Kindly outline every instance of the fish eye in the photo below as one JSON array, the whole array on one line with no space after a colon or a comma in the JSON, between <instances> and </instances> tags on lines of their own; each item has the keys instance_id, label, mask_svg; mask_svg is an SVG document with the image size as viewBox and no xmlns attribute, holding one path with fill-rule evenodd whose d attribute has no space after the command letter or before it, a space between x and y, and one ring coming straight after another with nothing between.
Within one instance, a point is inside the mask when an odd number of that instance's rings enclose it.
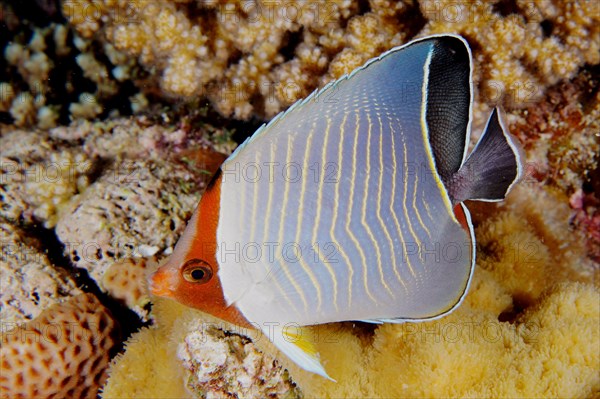
<instances>
[{"instance_id":1,"label":"fish eye","mask_svg":"<svg viewBox=\"0 0 600 399\"><path fill-rule=\"evenodd\" d=\"M207 282L211 279L213 274L211 266L206 262L202 260L198 259L192 259L185 263L182 269L182 274L185 280L192 283L196 283L203 284Z\"/></svg>"}]
</instances>

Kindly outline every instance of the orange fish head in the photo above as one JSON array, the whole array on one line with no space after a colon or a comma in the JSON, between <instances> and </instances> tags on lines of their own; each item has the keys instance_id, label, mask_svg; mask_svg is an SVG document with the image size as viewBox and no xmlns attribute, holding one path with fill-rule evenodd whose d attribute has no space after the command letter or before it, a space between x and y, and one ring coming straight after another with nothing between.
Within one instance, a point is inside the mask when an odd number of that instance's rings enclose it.
<instances>
[{"instance_id":1,"label":"orange fish head","mask_svg":"<svg viewBox=\"0 0 600 399\"><path fill-rule=\"evenodd\" d=\"M198 257L194 257L186 259L182 262L177 262L177 255L157 270L150 278L150 287L151 291L154 295L173 299L185 305L213 314L218 314L220 309L225 307L222 289L216 274L217 269L210 263Z\"/></svg>"},{"instance_id":2,"label":"orange fish head","mask_svg":"<svg viewBox=\"0 0 600 399\"><path fill-rule=\"evenodd\" d=\"M150 278L149 283L151 291L154 295L173 299L187 306L192 307L239 325L250 325L235 306L226 303L218 274L219 266L216 259L217 243L216 235L219 218L220 188L221 179L218 171L208 187L167 263L161 266Z\"/></svg>"}]
</instances>

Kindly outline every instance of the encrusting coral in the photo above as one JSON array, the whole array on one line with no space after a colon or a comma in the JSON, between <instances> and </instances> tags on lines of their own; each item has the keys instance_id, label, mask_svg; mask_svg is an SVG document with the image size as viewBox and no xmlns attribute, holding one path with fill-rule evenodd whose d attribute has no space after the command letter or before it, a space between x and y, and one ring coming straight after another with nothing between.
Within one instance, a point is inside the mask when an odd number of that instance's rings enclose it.
<instances>
[{"instance_id":1,"label":"encrusting coral","mask_svg":"<svg viewBox=\"0 0 600 399\"><path fill-rule=\"evenodd\" d=\"M233 391L237 397L279 397L283 396L289 399L301 397L300 390L296 389L285 369L277 362L273 356L264 354L258 350L250 338L224 330L221 325L205 323L201 318L197 318L186 326L187 334L178 349L178 357L182 362L184 368L190 375L185 386L198 397L209 396L229 396Z\"/></svg>"},{"instance_id":2,"label":"encrusting coral","mask_svg":"<svg viewBox=\"0 0 600 399\"><path fill-rule=\"evenodd\" d=\"M63 270L54 268L43 250L39 240L28 236L24 230L13 225L0 220L0 240L1 244L0 261L0 319L2 332L13 323L21 323L34 318L44 309L54 304L66 301L71 297L81 294L81 291L76 285L72 278Z\"/></svg>"},{"instance_id":3,"label":"encrusting coral","mask_svg":"<svg viewBox=\"0 0 600 399\"><path fill-rule=\"evenodd\" d=\"M0 217L12 223L31 226L42 222L46 228L56 227L57 236L76 266L87 269L93 279L99 282L105 269L113 263L131 257L145 257L161 253L173 247L193 209L205 184L224 158L223 154L216 152L206 138L205 129L199 130L174 126L165 127L141 117L133 119L114 119L101 123L79 122L67 127L57 127L48 132L10 131L0 136L1 155L0 160ZM230 140L223 140L222 149L232 148Z\"/></svg>"},{"instance_id":4,"label":"encrusting coral","mask_svg":"<svg viewBox=\"0 0 600 399\"><path fill-rule=\"evenodd\" d=\"M26 323L15 323L12 328L2 332L0 385L0 397L4 399L31 398L73 398L90 399L95 398L106 377L106 370L110 357L109 352L118 340L118 326L106 308L92 294L83 294L72 298L69 302L55 305L46 310L33 320Z\"/></svg>"},{"instance_id":5,"label":"encrusting coral","mask_svg":"<svg viewBox=\"0 0 600 399\"><path fill-rule=\"evenodd\" d=\"M76 266L86 269L94 280L100 281L106 269L115 262L133 257L146 257L154 255L162 255L162 251L174 246L178 234L183 230L190 215L190 211L198 200L198 192L190 192L192 187L196 190L200 187L199 181L208 177L199 173L194 174L185 165L165 160L121 160L116 162L112 168L106 169L98 179L79 196L64 206L64 216L57 222L56 233L61 242L65 244L65 252Z\"/></svg>"},{"instance_id":6,"label":"encrusting coral","mask_svg":"<svg viewBox=\"0 0 600 399\"><path fill-rule=\"evenodd\" d=\"M137 57L141 65L158 79L165 95L186 98L206 96L223 115L246 119L256 114L270 117L325 83L350 71L368 59L408 40L412 34L455 33L465 35L476 50L476 81L485 82L481 88L482 103L506 102L517 106L539 99L548 85L573 76L582 64L600 64L600 13L595 1L519 1L515 2L425 1L419 3L372 0L367 4L348 1L282 2L240 2L218 1L138 2L134 8L126 1L88 1L66 2L62 11L82 37L104 40L123 52Z\"/></svg>"},{"instance_id":7,"label":"encrusting coral","mask_svg":"<svg viewBox=\"0 0 600 399\"><path fill-rule=\"evenodd\" d=\"M556 189L556 195L567 196L569 205L577 212L573 217L574 226L585 233L582 238L588 248L589 257L600 263L600 188L598 181L600 150L600 112L599 69L583 69L572 81L562 82L549 89L544 99L523 109L515 110L512 114L511 132L517 136L527 152L526 180L530 182L539 181Z\"/></svg>"}]
</instances>

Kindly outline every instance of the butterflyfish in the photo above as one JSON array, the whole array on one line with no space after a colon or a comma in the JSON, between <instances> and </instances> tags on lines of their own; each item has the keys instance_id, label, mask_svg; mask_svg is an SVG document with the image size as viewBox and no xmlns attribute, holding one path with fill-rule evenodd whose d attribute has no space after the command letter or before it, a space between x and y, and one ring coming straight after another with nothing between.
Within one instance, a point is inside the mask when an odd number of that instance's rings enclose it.
<instances>
[{"instance_id":1,"label":"butterflyfish","mask_svg":"<svg viewBox=\"0 0 600 399\"><path fill-rule=\"evenodd\" d=\"M460 305L468 289L475 263L475 235L464 200L502 201L523 173L519 145L508 132L499 108L493 110L477 146L468 154L472 117L472 54L467 42L458 35L438 35L419 39L390 50L297 103L260 128L228 157L213 177L168 261L153 274L150 283L153 294L170 298L233 323L262 330L275 345L302 368L329 378L313 345L288 326L304 326L343 321L364 321L374 323L394 323L431 320L447 314Z\"/></svg>"}]
</instances>

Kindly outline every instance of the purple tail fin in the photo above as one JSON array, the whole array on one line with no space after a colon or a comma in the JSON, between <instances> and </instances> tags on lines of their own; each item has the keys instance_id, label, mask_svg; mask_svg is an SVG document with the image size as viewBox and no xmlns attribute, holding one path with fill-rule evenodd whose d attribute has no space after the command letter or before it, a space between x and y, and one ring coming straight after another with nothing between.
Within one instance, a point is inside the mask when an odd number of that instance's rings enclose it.
<instances>
[{"instance_id":1,"label":"purple tail fin","mask_svg":"<svg viewBox=\"0 0 600 399\"><path fill-rule=\"evenodd\" d=\"M488 121L485 131L474 149L459 170L448 180L447 189L454 204L465 200L498 201L503 200L513 186L519 179L522 173L522 157L520 147L514 138L509 134L500 117L500 112L497 107L492 113Z\"/></svg>"}]
</instances>

